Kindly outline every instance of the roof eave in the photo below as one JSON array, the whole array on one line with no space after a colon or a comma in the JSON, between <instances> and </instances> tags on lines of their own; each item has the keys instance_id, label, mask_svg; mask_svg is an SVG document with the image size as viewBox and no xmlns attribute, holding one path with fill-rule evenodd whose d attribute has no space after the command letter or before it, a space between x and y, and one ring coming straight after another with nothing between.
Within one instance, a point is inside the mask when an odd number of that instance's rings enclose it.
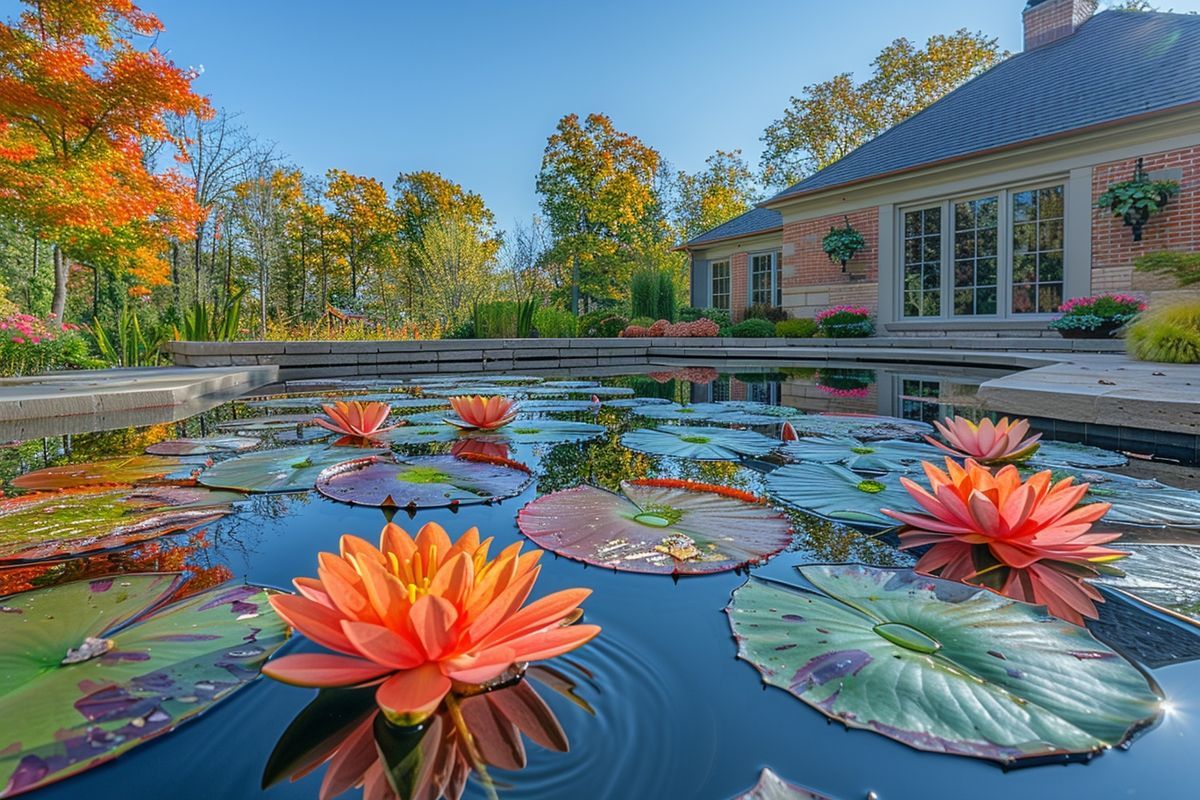
<instances>
[{"instance_id":1,"label":"roof eave","mask_svg":"<svg viewBox=\"0 0 1200 800\"><path fill-rule=\"evenodd\" d=\"M695 250L705 249L712 245L740 239L744 239L771 233L782 232L783 228L782 224L769 228L707 240L700 242L688 242L672 248L672 252L681 251L689 252ZM763 207L760 203L758 207Z\"/></svg>"}]
</instances>

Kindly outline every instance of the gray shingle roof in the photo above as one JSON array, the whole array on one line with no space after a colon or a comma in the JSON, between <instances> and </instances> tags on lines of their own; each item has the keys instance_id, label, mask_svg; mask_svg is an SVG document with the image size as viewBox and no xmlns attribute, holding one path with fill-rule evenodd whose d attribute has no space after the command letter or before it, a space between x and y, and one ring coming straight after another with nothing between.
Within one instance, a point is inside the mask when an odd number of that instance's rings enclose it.
<instances>
[{"instance_id":1,"label":"gray shingle roof","mask_svg":"<svg viewBox=\"0 0 1200 800\"><path fill-rule=\"evenodd\" d=\"M693 238L686 243L685 247L691 247L709 242L759 233L781 228L782 224L782 218L780 212L764 208L754 208L732 219Z\"/></svg>"},{"instance_id":2,"label":"gray shingle roof","mask_svg":"<svg viewBox=\"0 0 1200 800\"><path fill-rule=\"evenodd\" d=\"M1073 35L1031 51L1014 55L822 170L770 198L767 202L1030 140L1200 101L1200 16L1167 13L1106 11L1085 22Z\"/></svg>"}]
</instances>

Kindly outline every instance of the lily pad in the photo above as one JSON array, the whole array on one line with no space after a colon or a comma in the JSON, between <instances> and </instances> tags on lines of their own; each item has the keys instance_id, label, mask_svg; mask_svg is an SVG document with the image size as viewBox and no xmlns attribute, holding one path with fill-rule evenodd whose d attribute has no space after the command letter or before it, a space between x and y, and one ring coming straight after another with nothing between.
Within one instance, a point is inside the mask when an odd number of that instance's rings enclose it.
<instances>
[{"instance_id":1,"label":"lily pad","mask_svg":"<svg viewBox=\"0 0 1200 800\"><path fill-rule=\"evenodd\" d=\"M622 398L603 400L603 406L611 408L623 408L627 409L636 408L644 406L663 405L673 405L672 401L663 398L655 397L627 397Z\"/></svg>"},{"instance_id":2,"label":"lily pad","mask_svg":"<svg viewBox=\"0 0 1200 800\"><path fill-rule=\"evenodd\" d=\"M584 412L593 411L597 407L589 400L553 399L533 399L521 401L519 408L520 413L553 413Z\"/></svg>"},{"instance_id":3,"label":"lily pad","mask_svg":"<svg viewBox=\"0 0 1200 800\"><path fill-rule=\"evenodd\" d=\"M390 393L380 393L342 397L337 399L365 402L386 402L394 410L400 410L418 408L431 408L448 406L449 402L446 398L430 396L418 396Z\"/></svg>"},{"instance_id":4,"label":"lily pad","mask_svg":"<svg viewBox=\"0 0 1200 800\"><path fill-rule=\"evenodd\" d=\"M601 398L610 397L628 397L634 395L634 390L628 387L606 386L595 385L582 387L557 386L543 385L526 389L525 392L530 396L584 395L589 396L594 395Z\"/></svg>"},{"instance_id":5,"label":"lily pad","mask_svg":"<svg viewBox=\"0 0 1200 800\"><path fill-rule=\"evenodd\" d=\"M267 603L268 590L253 586L220 586L163 608L157 607L179 587L177 573L124 575L66 584L0 599L0 714L5 722L0 739L0 797L29 791L95 767L190 720L256 678L261 665L285 640L288 629Z\"/></svg>"},{"instance_id":6,"label":"lily pad","mask_svg":"<svg viewBox=\"0 0 1200 800\"><path fill-rule=\"evenodd\" d=\"M150 445L145 450L146 454L169 456L190 456L233 453L252 449L260 443L260 438L248 436L211 436L200 438L183 438L167 440Z\"/></svg>"},{"instance_id":7,"label":"lily pad","mask_svg":"<svg viewBox=\"0 0 1200 800\"><path fill-rule=\"evenodd\" d=\"M583 388L590 388L600 386L599 382L594 380L549 380L542 383L547 387L578 389Z\"/></svg>"},{"instance_id":8,"label":"lily pad","mask_svg":"<svg viewBox=\"0 0 1200 800\"><path fill-rule=\"evenodd\" d=\"M428 384L421 387L424 395L436 397L446 397L466 395L493 396L510 396L517 393L512 386L482 385L461 385L457 384L439 385Z\"/></svg>"},{"instance_id":9,"label":"lily pad","mask_svg":"<svg viewBox=\"0 0 1200 800\"><path fill-rule=\"evenodd\" d=\"M663 574L700 574L725 571L766 560L792 542L792 526L787 516L741 492L682 481L664 480L622 481L619 495L587 484L546 495L526 505L518 514L518 528L539 546L572 559L624 571Z\"/></svg>"},{"instance_id":10,"label":"lily pad","mask_svg":"<svg viewBox=\"0 0 1200 800\"><path fill-rule=\"evenodd\" d=\"M601 425L577 421L549 419L519 419L501 428L488 431L461 430L449 424L426 424L406 425L389 432L380 438L393 444L410 445L427 443L459 441L468 439L508 445L547 443L560 443L582 441L598 437L606 433L607 429Z\"/></svg>"},{"instance_id":11,"label":"lily pad","mask_svg":"<svg viewBox=\"0 0 1200 800\"><path fill-rule=\"evenodd\" d=\"M219 463L201 475L201 483L206 486L252 493L287 492L305 491L313 488L319 474L328 467L357 458L382 454L385 450L342 447L326 447L321 444L251 452Z\"/></svg>"},{"instance_id":12,"label":"lily pad","mask_svg":"<svg viewBox=\"0 0 1200 800\"><path fill-rule=\"evenodd\" d=\"M1168 486L1152 479L1139 478L1097 470L1053 469L1055 480L1069 475L1089 484L1089 489L1082 502L1107 502L1112 505L1102 522L1142 526L1166 526L1190 528L1200 528L1200 492Z\"/></svg>"},{"instance_id":13,"label":"lily pad","mask_svg":"<svg viewBox=\"0 0 1200 800\"><path fill-rule=\"evenodd\" d=\"M314 425L315 414L282 414L234 420L218 423L217 427L222 430L241 431L274 431L310 425Z\"/></svg>"},{"instance_id":14,"label":"lily pad","mask_svg":"<svg viewBox=\"0 0 1200 800\"><path fill-rule=\"evenodd\" d=\"M1025 462L1026 466L1041 468L1075 467L1088 469L1121 466L1128 464L1128 458L1124 454L1096 447L1074 443L1042 440L1034 454Z\"/></svg>"},{"instance_id":15,"label":"lily pad","mask_svg":"<svg viewBox=\"0 0 1200 800\"><path fill-rule=\"evenodd\" d=\"M149 455L139 455L127 457L113 458L92 462L61 465L36 470L14 478L11 482L16 487L31 490L45 490L66 489L99 484L130 484L144 482L176 482L191 483L203 464L186 462L172 457Z\"/></svg>"},{"instance_id":16,"label":"lily pad","mask_svg":"<svg viewBox=\"0 0 1200 800\"><path fill-rule=\"evenodd\" d=\"M832 800L826 796L786 781L781 778L769 768L764 768L761 772L757 785L739 796L733 800Z\"/></svg>"},{"instance_id":17,"label":"lily pad","mask_svg":"<svg viewBox=\"0 0 1200 800\"><path fill-rule=\"evenodd\" d=\"M352 504L391 508L430 508L485 503L520 494L532 483L533 478L528 468L515 462L475 455L458 456L425 456L396 461L390 458L372 457L359 458L324 470L316 481L317 491L331 499Z\"/></svg>"},{"instance_id":18,"label":"lily pad","mask_svg":"<svg viewBox=\"0 0 1200 800\"><path fill-rule=\"evenodd\" d=\"M851 438L806 437L786 443L780 452L789 461L826 464L840 464L852 470L867 472L906 472L920 470L921 460L942 463L945 453L934 446L921 442L898 440L888 440L865 442Z\"/></svg>"},{"instance_id":19,"label":"lily pad","mask_svg":"<svg viewBox=\"0 0 1200 800\"><path fill-rule=\"evenodd\" d=\"M932 426L924 422L879 415L832 414L805 414L789 420L800 435L812 435L830 437L849 437L864 440L918 439L925 435L932 435L934 430Z\"/></svg>"},{"instance_id":20,"label":"lily pad","mask_svg":"<svg viewBox=\"0 0 1200 800\"><path fill-rule=\"evenodd\" d=\"M698 460L736 460L743 456L759 456L768 454L781 445L779 441L752 431L706 427L664 425L657 428L632 431L622 436L621 443L624 447L653 455L668 456Z\"/></svg>"},{"instance_id":21,"label":"lily pad","mask_svg":"<svg viewBox=\"0 0 1200 800\"><path fill-rule=\"evenodd\" d=\"M683 422L689 421L698 423L717 424L767 425L780 422L784 415L764 412L760 410L751 410L741 406L760 407L765 409L778 408L761 404L733 403L718 403L696 403L688 405L673 404L635 407L633 411L634 415L645 418Z\"/></svg>"},{"instance_id":22,"label":"lily pad","mask_svg":"<svg viewBox=\"0 0 1200 800\"><path fill-rule=\"evenodd\" d=\"M87 487L54 492L38 492L0 500L0 563L50 559L124 546L209 524L231 512L235 495L193 487L161 486L132 492L128 487Z\"/></svg>"},{"instance_id":23,"label":"lily pad","mask_svg":"<svg viewBox=\"0 0 1200 800\"><path fill-rule=\"evenodd\" d=\"M1014 601L988 591L900 570L851 565L811 565L798 568L809 588L752 577L735 592L727 610L741 658L756 666L766 683L782 688L822 713L849 726L873 731L920 750L977 757L1007 764L1091 754L1119 745L1159 716L1161 697L1146 675L1080 627L1047 617L1042 608Z\"/></svg>"},{"instance_id":24,"label":"lily pad","mask_svg":"<svg viewBox=\"0 0 1200 800\"><path fill-rule=\"evenodd\" d=\"M1094 581L1125 592L1143 601L1189 618L1200 624L1200 546L1146 544L1131 544L1121 541L1120 548L1131 554L1116 565L1124 575L1120 577L1104 575Z\"/></svg>"},{"instance_id":25,"label":"lily pad","mask_svg":"<svg viewBox=\"0 0 1200 800\"><path fill-rule=\"evenodd\" d=\"M251 401L246 401L241 404L246 408L251 409L285 410L292 409L311 409L315 411L319 410L323 404L331 403L340 398L321 395L322 396L298 396L280 397Z\"/></svg>"},{"instance_id":26,"label":"lily pad","mask_svg":"<svg viewBox=\"0 0 1200 800\"><path fill-rule=\"evenodd\" d=\"M914 513L920 512L920 508L900 483L898 475L890 474L864 477L840 465L799 463L786 465L768 474L765 481L768 494L774 499L820 517L842 523L880 527L893 527L897 523L880 512L881 508Z\"/></svg>"}]
</instances>

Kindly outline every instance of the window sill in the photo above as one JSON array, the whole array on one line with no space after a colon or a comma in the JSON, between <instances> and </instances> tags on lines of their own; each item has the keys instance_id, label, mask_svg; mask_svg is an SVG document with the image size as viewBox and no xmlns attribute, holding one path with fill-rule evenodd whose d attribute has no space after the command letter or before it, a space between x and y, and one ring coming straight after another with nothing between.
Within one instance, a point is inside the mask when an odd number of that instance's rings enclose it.
<instances>
[{"instance_id":1,"label":"window sill","mask_svg":"<svg viewBox=\"0 0 1200 800\"><path fill-rule=\"evenodd\" d=\"M997 318L980 318L975 320L930 318L930 319L897 321L885 323L883 327L889 331L942 331L991 329L998 331L1046 331L1049 322L1055 319L1058 315L1050 314L1017 320Z\"/></svg>"}]
</instances>

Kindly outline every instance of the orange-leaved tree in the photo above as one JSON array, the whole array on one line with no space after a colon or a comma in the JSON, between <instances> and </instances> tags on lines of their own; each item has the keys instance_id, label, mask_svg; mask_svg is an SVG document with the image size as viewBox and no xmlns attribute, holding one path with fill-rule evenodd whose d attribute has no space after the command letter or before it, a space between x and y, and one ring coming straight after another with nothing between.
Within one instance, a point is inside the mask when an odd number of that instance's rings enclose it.
<instances>
[{"instance_id":1,"label":"orange-leaved tree","mask_svg":"<svg viewBox=\"0 0 1200 800\"><path fill-rule=\"evenodd\" d=\"M148 165L147 146L173 142L165 122L168 115L209 115L208 101L191 91L194 72L180 68L154 48L139 49L134 37L155 35L163 28L158 19L126 0L25 0L27 7L16 20L0 23L0 211L22 221L54 246L55 287L51 313L61 320L65 310L69 259L131 273L136 281L153 285L167 282L167 266L161 255L168 237L188 234L200 215L187 180L175 169L156 174Z\"/></svg>"},{"instance_id":2,"label":"orange-leaved tree","mask_svg":"<svg viewBox=\"0 0 1200 800\"><path fill-rule=\"evenodd\" d=\"M373 178L355 175L340 169L330 169L327 173L327 187L325 196L332 206L331 222L342 248L342 253L350 270L350 295L357 299L364 272L385 256L388 249L393 243L398 229L397 216L390 203L387 192L382 183Z\"/></svg>"}]
</instances>

